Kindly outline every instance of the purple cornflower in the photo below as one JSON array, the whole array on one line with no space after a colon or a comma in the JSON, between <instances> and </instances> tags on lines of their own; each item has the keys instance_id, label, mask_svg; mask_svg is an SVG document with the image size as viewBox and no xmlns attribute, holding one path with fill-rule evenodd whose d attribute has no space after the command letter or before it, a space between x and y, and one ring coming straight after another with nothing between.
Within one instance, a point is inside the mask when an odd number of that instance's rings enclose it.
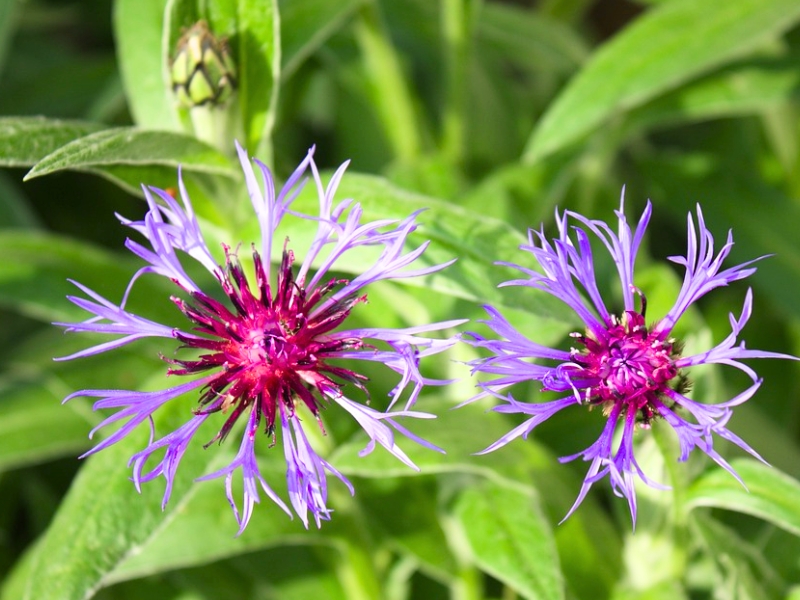
<instances>
[{"instance_id":1,"label":"purple cornflower","mask_svg":"<svg viewBox=\"0 0 800 600\"><path fill-rule=\"evenodd\" d=\"M193 376L188 382L155 392L92 389L78 391L64 400L80 396L97 397L94 409L116 409L91 432L119 422L119 428L83 456L93 454L118 442L146 420L152 431L149 445L130 459L135 487L162 475L167 480L162 507L169 499L177 467L197 429L209 418L221 420L218 434L205 445L224 440L240 420L245 422L238 453L231 464L199 479L225 477L227 494L242 533L259 498L258 483L272 500L291 516L291 511L260 474L255 453L256 433L262 427L273 446L280 436L286 458L288 493L293 509L307 527L309 510L317 524L328 519L326 472L335 475L353 493L351 482L312 449L301 420L312 417L322 426L320 411L332 402L348 412L371 438L362 455L371 452L378 443L411 468L417 468L395 441L393 430L430 449L442 450L414 435L395 420L399 417L434 418L432 414L410 411L424 385L442 385L450 382L426 378L418 371L420 358L444 351L455 343L456 339L430 339L419 334L451 327L464 321L450 321L406 329L345 327L353 307L366 301L365 286L377 281L422 276L439 270L451 263L408 269L429 244L406 252L409 234L416 229L416 212L401 221L384 220L362 223L362 207L350 199L334 204L333 197L347 165L342 165L324 188L312 157L313 148L276 195L270 170L255 159L256 171L244 150L236 144L245 181L261 232L260 247L252 246L253 275L247 275L235 251L223 244L225 266L219 265L206 243L179 172L178 180L181 203L164 190L142 186L149 208L143 221L119 220L145 237L148 246L128 239L126 247L147 263L133 277L119 306L78 283L74 284L89 297L68 297L72 302L94 316L80 323L57 323L72 331L95 332L120 336L62 359L94 355L148 336L176 339L182 349L195 350L192 359L161 358L170 365L168 375ZM170 298L192 325L185 331L162 325L126 311L125 304L133 282L148 272L171 279L181 295ZM400 375L385 413L348 398L344 386L348 383L368 397L364 376L338 363L342 358L382 363ZM163 405L192 390L200 397L186 424L156 440L152 414ZM316 223L316 233L301 264L296 268L294 254L276 232L286 216ZM375 262L350 281L328 275L341 255L365 247L369 247ZM319 198L319 215L306 215L290 210L310 168ZM209 294L198 286L181 264L186 254L207 269L219 283L222 294ZM232 478L240 470L244 486L241 512L233 499ZM402 410L391 410L409 385L413 386ZM279 264L272 265L273 246L284 245ZM146 471L146 463L159 451L164 456Z\"/></svg>"},{"instance_id":2,"label":"purple cornflower","mask_svg":"<svg viewBox=\"0 0 800 600\"><path fill-rule=\"evenodd\" d=\"M732 333L717 346L701 354L682 356L682 344L672 336L673 327L690 305L712 290L754 274L753 260L725 269L721 268L733 245L732 233L715 256L713 238L705 225L701 208L697 206L697 228L690 212L688 216L688 254L668 258L685 269L684 280L676 302L666 315L649 326L645 321L646 297L634 284L634 261L652 213L649 201L633 233L624 215L624 197L617 215L618 233L603 221L591 220L569 210L555 216L559 236L549 241L543 231L529 230L528 243L520 248L534 255L543 273L509 263L499 263L522 271L526 277L503 283L507 286L527 286L553 295L575 311L585 325L585 331L570 334L577 346L567 350L547 348L526 338L495 309L487 305L488 320L484 321L501 339L489 339L473 333L468 343L488 350L492 356L472 361L473 372L495 375L495 379L478 384L483 391L472 400L492 395L506 403L492 409L502 413L520 413L532 416L479 454L491 452L520 436L524 439L534 428L564 408L577 405L600 408L607 420L598 440L582 452L559 459L563 463L580 457L591 463L577 499L564 519L576 510L594 483L608 475L615 495L627 498L634 524L636 520L635 476L654 488L665 488L647 478L634 457L633 440L636 428L647 429L654 420L661 418L676 431L681 450L680 460L685 461L696 446L742 482L733 469L713 447L713 435L731 441L762 461L756 452L726 427L733 408L752 397L763 381L741 359L754 358L796 358L788 355L748 349L736 340L751 314L753 293L748 290L740 317L730 316ZM703 364L728 364L746 373L754 383L734 398L719 404L701 404L685 396L690 386L686 369ZM620 277L623 312L618 315L610 312L598 290L588 232L595 234L610 253ZM510 385L531 380L542 381L542 389L565 394L561 399L542 403L522 403L505 391ZM622 434L615 445L614 436L619 428Z\"/></svg>"}]
</instances>

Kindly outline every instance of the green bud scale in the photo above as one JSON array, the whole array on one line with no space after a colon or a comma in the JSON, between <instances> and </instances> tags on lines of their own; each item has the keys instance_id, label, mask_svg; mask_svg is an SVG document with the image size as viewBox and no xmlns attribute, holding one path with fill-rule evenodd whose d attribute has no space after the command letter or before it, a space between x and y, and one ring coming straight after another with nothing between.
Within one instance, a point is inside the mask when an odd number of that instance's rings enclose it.
<instances>
[{"instance_id":1,"label":"green bud scale","mask_svg":"<svg viewBox=\"0 0 800 600\"><path fill-rule=\"evenodd\" d=\"M170 72L173 91L180 105L187 108L206 105L221 105L230 98L237 86L236 71L227 42L225 38L217 39L209 29L206 21L199 21L184 33L178 41Z\"/></svg>"}]
</instances>

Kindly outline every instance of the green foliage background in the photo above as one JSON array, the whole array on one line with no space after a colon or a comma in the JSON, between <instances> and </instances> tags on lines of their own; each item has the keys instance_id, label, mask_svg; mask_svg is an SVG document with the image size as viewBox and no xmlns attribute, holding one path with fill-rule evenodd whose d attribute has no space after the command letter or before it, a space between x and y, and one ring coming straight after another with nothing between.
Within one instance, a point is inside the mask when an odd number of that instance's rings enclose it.
<instances>
[{"instance_id":1,"label":"green foliage background","mask_svg":"<svg viewBox=\"0 0 800 600\"><path fill-rule=\"evenodd\" d=\"M101 420L84 398L60 406L66 394L85 387L156 388L163 385L162 344L145 341L107 355L65 363L51 361L88 345L87 338L63 335L50 322L84 318L65 298L74 278L112 299L120 298L138 263L122 246L126 234L113 215L142 216L140 183L174 188L179 163L210 239L247 244L257 235L233 152L234 136L284 178L313 143L318 163L328 170L353 159L339 193L362 201L367 218L401 217L427 206L414 242L433 240L426 261L460 259L454 267L414 286L374 286L368 308L353 316L369 327L465 317L481 319L480 304L493 303L541 344L565 344L576 318L541 294L495 289L509 275L492 262L528 260L517 250L527 227L550 226L555 206L610 220L623 184L631 217L651 198L655 214L636 275L654 316L666 312L683 276L663 259L686 251L686 215L699 201L718 242L732 227L736 243L731 262L770 254L751 279L757 308L744 334L749 347L800 355L800 4L795 0L517 0L0 0L0 172L0 568L3 600L124 599L512 599L800 598L800 369L793 363L763 361L754 366L767 380L755 398L739 409L730 427L772 463L772 469L723 447L749 489L701 456L677 464L676 440L666 427L641 435L636 455L654 479L671 484L672 491L640 490L640 519L633 534L626 506L600 482L570 520L558 524L577 494L585 465L555 461L586 447L601 430L599 412L560 415L530 437L487 456L472 456L514 426L514 418L486 411L490 402L449 410L474 392L464 361L474 357L466 347L428 365L431 375L461 377L455 386L427 391L418 406L439 419L412 424L415 432L448 450L444 456L407 444L418 474L379 451L359 459L365 434L338 414L327 414L323 453L357 485L355 498L334 481L331 491L332 522L308 531L267 502L258 507L246 532L239 538L221 482L194 483L193 479L230 461L233 444L187 452L167 508L160 509L161 481L135 492L125 463L146 440L146 431L80 463L90 428ZM227 110L178 109L169 91L167 59L182 31L201 18L229 42L241 81ZM689 347L706 348L729 332L728 312L740 310L747 284L716 291L688 314L677 330ZM693 397L713 403L730 398L747 383L736 374L707 367L696 376ZM176 322L168 285L144 277L130 304L151 318ZM155 426L165 432L186 420L194 401L187 397L163 410ZM282 453L264 450L263 470L278 490L284 477ZM376 399L393 385L376 370L372 382ZM598 271L611 291L611 265L600 262ZM535 400L534 386L516 396ZM298 240L309 232L299 229L286 232Z\"/></svg>"}]
</instances>

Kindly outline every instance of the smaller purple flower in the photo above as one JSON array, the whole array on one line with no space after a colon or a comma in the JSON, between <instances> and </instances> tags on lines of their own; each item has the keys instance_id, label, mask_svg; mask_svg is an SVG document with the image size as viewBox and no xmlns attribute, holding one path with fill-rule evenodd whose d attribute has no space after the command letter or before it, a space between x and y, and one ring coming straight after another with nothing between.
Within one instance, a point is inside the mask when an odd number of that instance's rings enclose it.
<instances>
[{"instance_id":1,"label":"smaller purple flower","mask_svg":"<svg viewBox=\"0 0 800 600\"><path fill-rule=\"evenodd\" d=\"M721 268L733 245L731 232L718 254L698 204L696 227L691 212L688 217L688 247L686 256L669 257L685 269L684 281L674 306L662 318L649 326L646 321L646 297L634 284L634 262L652 213L649 200L634 232L624 216L624 195L617 215L618 233L603 221L589 219L572 211L556 212L557 237L549 241L543 231L529 230L529 243L520 247L534 256L542 273L511 263L499 263L520 270L525 277L506 282L503 286L525 286L548 293L562 301L579 316L586 330L570 334L576 345L568 350L548 348L526 338L494 308L485 306L489 318L483 322L501 339L490 339L473 332L469 344L489 351L490 356L472 361L473 373L491 374L495 378L478 384L483 391L470 401L490 395L504 402L492 410L531 416L479 454L491 452L519 437L526 438L534 428L558 412L572 406L600 407L606 421L598 440L580 453L560 458L561 463L580 458L591 463L577 498L565 519L576 510L594 483L608 475L614 494L627 499L635 526L637 508L634 482L637 477L652 487L665 488L647 477L634 456L634 435L637 429L647 429L654 420L662 419L676 431L681 451L680 460L684 462L697 447L742 482L733 469L713 447L714 436L729 440L763 462L755 451L726 427L733 408L752 397L763 381L741 360L752 358L798 359L789 355L749 349L737 340L752 311L752 292L748 290L740 317L730 316L732 333L718 345L703 353L683 357L681 343L671 335L674 326L690 305L712 290L754 274L754 260L725 269ZM752 386L729 401L718 404L700 404L686 395L690 387L687 369L704 364L726 364L742 371L752 379ZM611 313L600 294L596 280L589 231L600 240L613 258L621 283L622 312ZM505 389L527 380L540 380L543 390L563 393L563 397L550 402L530 403L518 401Z\"/></svg>"},{"instance_id":2,"label":"smaller purple flower","mask_svg":"<svg viewBox=\"0 0 800 600\"><path fill-rule=\"evenodd\" d=\"M397 419L435 417L411 410L423 386L450 383L424 377L418 368L421 358L447 350L458 338L434 339L420 334L450 328L464 321L450 321L403 329L346 327L352 309L366 301L365 287L374 282L428 275L451 263L409 269L429 244L408 251L409 236L416 228L417 212L402 220L363 221L361 206L349 199L334 204L334 195L347 165L341 165L325 188L312 157L313 148L277 194L270 170L257 160L253 160L236 144L245 182L260 227L261 243L252 249L252 276L242 267L237 252L223 244L224 266L219 264L206 244L179 171L180 203L165 190L143 186L149 209L143 221L119 220L146 238L146 245L128 239L126 246L146 263L133 277L120 305L75 282L86 297L68 298L93 316L80 323L57 323L70 330L119 336L60 360L100 354L147 336L177 340L179 349L193 351L189 358L161 358L170 365L166 374L191 378L188 382L156 392L88 389L72 393L65 401L80 396L96 397L94 409L114 409L91 433L115 424L119 427L84 456L114 445L145 421L151 428L150 444L130 459L135 487L161 476L166 480L163 505L169 500L177 468L199 427L209 419L220 421L219 433L204 446L223 441L240 421L245 421L238 453L231 464L200 479L225 478L227 494L242 533L260 499L258 488L291 516L291 511L260 473L255 450L258 431L263 429L272 446L280 436L287 467L289 503L307 528L309 511L318 527L332 512L327 506L327 474L333 474L353 493L349 480L315 452L306 435L304 421L316 420L322 429L321 410L335 404L351 415L371 439L361 455L371 452L378 443L411 468L417 468L395 441L395 432L437 452L442 450L411 433ZM178 288L171 300L190 323L189 329L174 329L126 311L125 303L132 284L144 273L169 278ZM353 388L368 399L366 377L342 363L343 359L381 362L400 377L384 413L353 400L347 395ZM163 405L193 391L200 401L185 425L156 439L152 415ZM276 232L285 217L306 220L317 230L299 268L287 239L281 240ZM375 260L351 281L329 276L339 257L368 246ZM310 169L319 199L319 214L306 215L290 209ZM187 273L182 262L187 256L206 268L219 284L221 293L205 292ZM232 478L241 472L244 490L240 510L233 497ZM409 386L410 390L403 410L392 410ZM274 247L283 248L278 263L273 265Z\"/></svg>"}]
</instances>

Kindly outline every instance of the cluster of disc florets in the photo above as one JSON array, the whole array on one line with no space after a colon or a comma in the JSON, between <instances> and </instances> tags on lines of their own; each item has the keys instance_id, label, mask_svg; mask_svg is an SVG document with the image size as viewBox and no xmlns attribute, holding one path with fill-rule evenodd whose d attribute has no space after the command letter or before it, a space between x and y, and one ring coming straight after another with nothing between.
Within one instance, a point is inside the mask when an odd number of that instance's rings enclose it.
<instances>
[{"instance_id":1,"label":"cluster of disc florets","mask_svg":"<svg viewBox=\"0 0 800 600\"><path fill-rule=\"evenodd\" d=\"M642 313L627 309L620 318L612 314L606 328L601 335L588 330L585 334L573 333L572 337L582 344L583 348L571 350L572 359L580 368L580 379L586 383L584 394L590 405L600 405L608 412L619 403L625 403L625 410L638 412L637 419L641 426L647 427L657 414L656 403L674 405L667 392L676 391L683 394L689 387L688 378L674 365L683 350L681 343L646 325L644 316L646 304L642 297Z\"/></svg>"},{"instance_id":2,"label":"cluster of disc florets","mask_svg":"<svg viewBox=\"0 0 800 600\"><path fill-rule=\"evenodd\" d=\"M249 409L259 411L259 419L264 418L266 432L274 438L275 422L280 419L280 411L291 417L299 400L318 420L324 397L338 393L346 381L363 388L364 375L326 363L334 352L363 348L362 339L338 336L333 339L329 334L345 321L354 305L366 300L366 296L351 295L328 304L323 303L333 290L348 281L333 279L326 284L309 291L304 288L304 282L295 280L292 269L294 254L286 248L278 271L274 294L258 252L254 250L255 286L253 290L236 255L226 246L226 269L217 273L217 277L233 309L199 291L190 291L192 303L173 297L176 306L195 324L195 335L175 334L185 347L205 351L195 360L165 359L172 365L169 374L183 375L217 369L218 373L204 386L197 414L232 411L212 442L224 439L242 413Z\"/></svg>"}]
</instances>

